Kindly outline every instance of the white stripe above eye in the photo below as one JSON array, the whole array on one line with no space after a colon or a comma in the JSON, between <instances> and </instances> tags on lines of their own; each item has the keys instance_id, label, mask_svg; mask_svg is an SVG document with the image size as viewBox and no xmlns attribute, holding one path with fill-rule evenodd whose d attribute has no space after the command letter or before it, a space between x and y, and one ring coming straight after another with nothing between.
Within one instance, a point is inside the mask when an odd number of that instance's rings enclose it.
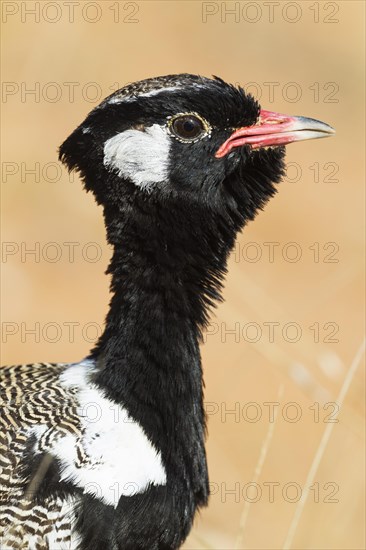
<instances>
[{"instance_id":1,"label":"white stripe above eye","mask_svg":"<svg viewBox=\"0 0 366 550\"><path fill-rule=\"evenodd\" d=\"M114 136L105 142L104 147L104 165L108 168L117 171L119 176L130 180L137 186L149 191L154 185L168 180L168 172L169 156L171 139L167 132L166 128L156 124L142 130L129 129Z\"/></svg>"},{"instance_id":2,"label":"white stripe above eye","mask_svg":"<svg viewBox=\"0 0 366 550\"><path fill-rule=\"evenodd\" d=\"M181 90L184 84L179 84L175 86L171 86L156 88L146 92L137 92L134 94L127 94L122 90L119 96L117 91L115 95L114 95L102 105L120 104L125 102L129 103L133 101L137 101L142 98L152 97L165 92L173 92ZM206 89L206 84L197 82L193 82L188 86L194 90L202 90Z\"/></svg>"},{"instance_id":3,"label":"white stripe above eye","mask_svg":"<svg viewBox=\"0 0 366 550\"><path fill-rule=\"evenodd\" d=\"M119 103L135 101L143 97L150 97L154 96L163 92L170 92L179 89L178 85L173 87L164 87L156 89L152 89L151 91L143 93L139 93L135 95L129 95L125 96L121 95L116 95L110 98L107 103L110 104L119 104Z\"/></svg>"}]
</instances>

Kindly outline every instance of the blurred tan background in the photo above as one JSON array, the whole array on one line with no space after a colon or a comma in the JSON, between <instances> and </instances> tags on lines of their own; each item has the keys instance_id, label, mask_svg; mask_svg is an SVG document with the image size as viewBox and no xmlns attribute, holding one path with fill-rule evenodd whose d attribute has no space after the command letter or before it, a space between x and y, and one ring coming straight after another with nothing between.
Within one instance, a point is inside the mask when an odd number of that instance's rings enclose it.
<instances>
[{"instance_id":1,"label":"blurred tan background","mask_svg":"<svg viewBox=\"0 0 366 550\"><path fill-rule=\"evenodd\" d=\"M338 134L330 139L294 144L288 147L289 174L278 195L239 238L237 249L231 258L225 292L226 301L216 310L202 349L206 384L205 396L209 422L208 455L212 492L209 508L201 513L184 548L246 549L364 549L364 443L363 306L364 120L364 2L103 2L1 2L2 6L2 295L2 364L41 361L77 361L87 354L101 328L108 304L108 278L103 274L111 254L105 242L102 212L57 162L57 147L101 99L125 83L160 74L187 72L218 76L246 86L259 97L263 108L322 119L336 128Z\"/></svg>"}]
</instances>

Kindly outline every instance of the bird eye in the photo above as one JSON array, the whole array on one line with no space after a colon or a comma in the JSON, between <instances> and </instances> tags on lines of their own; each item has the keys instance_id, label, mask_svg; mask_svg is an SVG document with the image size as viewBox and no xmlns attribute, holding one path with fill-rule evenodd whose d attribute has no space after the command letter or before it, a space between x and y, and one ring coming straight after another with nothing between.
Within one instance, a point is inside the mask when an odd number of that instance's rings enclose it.
<instances>
[{"instance_id":1,"label":"bird eye","mask_svg":"<svg viewBox=\"0 0 366 550\"><path fill-rule=\"evenodd\" d=\"M169 119L168 127L171 133L179 140L185 142L193 142L198 140L210 133L210 128L207 122L195 113L187 113L185 114L179 114Z\"/></svg>"}]
</instances>

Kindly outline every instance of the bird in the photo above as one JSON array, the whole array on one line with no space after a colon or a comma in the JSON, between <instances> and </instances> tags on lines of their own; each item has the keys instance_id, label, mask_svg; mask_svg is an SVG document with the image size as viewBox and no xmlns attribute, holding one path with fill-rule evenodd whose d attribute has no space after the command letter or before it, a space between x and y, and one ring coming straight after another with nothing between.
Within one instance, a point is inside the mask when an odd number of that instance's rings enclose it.
<instances>
[{"instance_id":1,"label":"bird","mask_svg":"<svg viewBox=\"0 0 366 550\"><path fill-rule=\"evenodd\" d=\"M183 73L149 78L126 86L114 92L93 109L59 148L59 158L69 171L76 171L103 210L107 240L113 250L109 267L111 298L103 332L88 356L76 363L37 363L1 367L0 479L1 483L1 548L91 550L172 550L180 547L190 532L196 512L209 502L209 482L205 447L206 425L200 345L212 310L221 299L228 258L238 234L274 196L285 173L285 146L292 142L330 136L335 130L321 121L263 110L256 99L241 87L217 78Z\"/></svg>"}]
</instances>

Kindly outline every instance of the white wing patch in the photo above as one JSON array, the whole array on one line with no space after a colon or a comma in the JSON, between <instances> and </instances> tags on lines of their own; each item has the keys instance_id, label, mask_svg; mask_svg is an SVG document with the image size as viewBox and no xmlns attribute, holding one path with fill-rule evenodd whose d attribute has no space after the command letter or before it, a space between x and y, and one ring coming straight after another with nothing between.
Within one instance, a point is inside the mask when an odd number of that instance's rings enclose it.
<instances>
[{"instance_id":1,"label":"white wing patch","mask_svg":"<svg viewBox=\"0 0 366 550\"><path fill-rule=\"evenodd\" d=\"M104 147L104 166L117 170L120 177L128 178L136 185L146 190L151 190L151 186L168 180L168 171L169 155L171 139L168 134L165 128L157 124L154 124L143 131L132 129L127 130L116 135L105 142Z\"/></svg>"},{"instance_id":2,"label":"white wing patch","mask_svg":"<svg viewBox=\"0 0 366 550\"><path fill-rule=\"evenodd\" d=\"M87 373L91 370L89 365L85 362L77 365L71 365L60 378L63 387L80 387L76 397L79 404L78 414L80 418L83 433L81 442L89 461L84 467L77 467L77 435L68 434L54 440L49 452L61 462L61 479L72 483L105 503L116 507L121 495L130 496L144 491L150 484L163 486L166 482L166 473L159 453L153 446L139 424L132 418L124 408L104 397L102 391L87 380ZM30 432L40 438L46 430L45 426L40 425L31 428Z\"/></svg>"}]
</instances>

